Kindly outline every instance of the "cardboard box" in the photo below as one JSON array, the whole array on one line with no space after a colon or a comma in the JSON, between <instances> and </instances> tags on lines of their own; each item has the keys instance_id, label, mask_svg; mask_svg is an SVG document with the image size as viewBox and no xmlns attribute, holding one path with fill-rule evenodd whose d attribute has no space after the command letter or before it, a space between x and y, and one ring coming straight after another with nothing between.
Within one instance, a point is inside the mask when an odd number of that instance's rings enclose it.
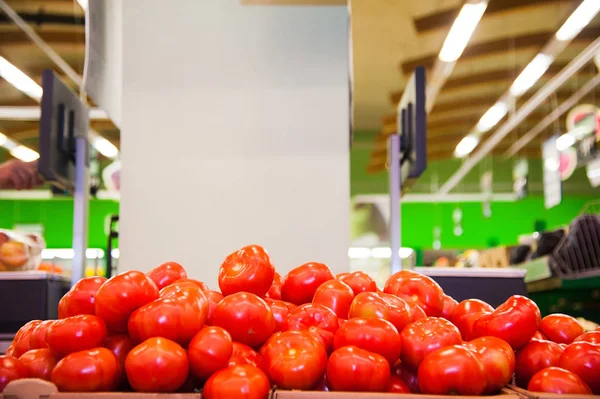
<instances>
[{"instance_id":1,"label":"cardboard box","mask_svg":"<svg viewBox=\"0 0 600 399\"><path fill-rule=\"evenodd\" d=\"M600 399L600 395L576 395L570 394L568 395L564 394L542 393L536 392L532 392L512 385L508 387L512 391L521 395L523 395L529 399L582 399Z\"/></svg>"}]
</instances>

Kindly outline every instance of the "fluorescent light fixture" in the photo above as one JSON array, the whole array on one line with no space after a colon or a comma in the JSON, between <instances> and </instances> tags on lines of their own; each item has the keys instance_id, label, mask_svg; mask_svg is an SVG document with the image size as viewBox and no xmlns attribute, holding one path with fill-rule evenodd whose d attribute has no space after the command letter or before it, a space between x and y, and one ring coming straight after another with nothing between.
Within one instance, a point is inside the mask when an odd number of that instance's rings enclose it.
<instances>
[{"instance_id":1,"label":"fluorescent light fixture","mask_svg":"<svg viewBox=\"0 0 600 399\"><path fill-rule=\"evenodd\" d=\"M476 3L468 3L464 4L454 22L439 54L439 60L446 62L454 62L460 57L469 41L471 36L487 7L487 1L481 1Z\"/></svg>"},{"instance_id":2,"label":"fluorescent light fixture","mask_svg":"<svg viewBox=\"0 0 600 399\"><path fill-rule=\"evenodd\" d=\"M74 255L74 249L44 249L41 254L41 258L47 260L57 259L61 259L68 260L73 259ZM97 248L87 248L86 251L86 259L102 259L105 253L104 250Z\"/></svg>"},{"instance_id":3,"label":"fluorescent light fixture","mask_svg":"<svg viewBox=\"0 0 600 399\"><path fill-rule=\"evenodd\" d=\"M4 145L8 139L7 138L4 134L0 133L0 146L4 146Z\"/></svg>"},{"instance_id":4,"label":"fluorescent light fixture","mask_svg":"<svg viewBox=\"0 0 600 399\"><path fill-rule=\"evenodd\" d=\"M1 145L5 148L10 151L11 151L19 147L19 144L8 138L5 138L4 143Z\"/></svg>"},{"instance_id":5,"label":"fluorescent light fixture","mask_svg":"<svg viewBox=\"0 0 600 399\"><path fill-rule=\"evenodd\" d=\"M454 153L455 157L462 158L469 154L475 149L479 142L479 140L476 136L472 135L468 135L461 140L457 146Z\"/></svg>"},{"instance_id":6,"label":"fluorescent light fixture","mask_svg":"<svg viewBox=\"0 0 600 399\"><path fill-rule=\"evenodd\" d=\"M507 114L508 110L508 106L503 102L497 102L482 116L477 125L477 130L480 132L486 132L492 128Z\"/></svg>"},{"instance_id":7,"label":"fluorescent light fixture","mask_svg":"<svg viewBox=\"0 0 600 399\"><path fill-rule=\"evenodd\" d=\"M0 75L8 82L16 88L39 102L41 99L43 91L41 86L40 86L34 81L4 58L0 56Z\"/></svg>"},{"instance_id":8,"label":"fluorescent light fixture","mask_svg":"<svg viewBox=\"0 0 600 399\"><path fill-rule=\"evenodd\" d=\"M369 248L356 247L352 247L348 249L348 257L352 259L362 259L370 257L371 252Z\"/></svg>"},{"instance_id":9,"label":"fluorescent light fixture","mask_svg":"<svg viewBox=\"0 0 600 399\"><path fill-rule=\"evenodd\" d=\"M576 37L581 31L595 16L600 10L600 1L596 0L584 0L574 12L570 16L556 33L556 39L563 41L569 41Z\"/></svg>"},{"instance_id":10,"label":"fluorescent light fixture","mask_svg":"<svg viewBox=\"0 0 600 399\"><path fill-rule=\"evenodd\" d=\"M567 149L575 144L576 140L571 134L567 133L562 135L556 139L556 147L558 151L563 151Z\"/></svg>"},{"instance_id":11,"label":"fluorescent light fixture","mask_svg":"<svg viewBox=\"0 0 600 399\"><path fill-rule=\"evenodd\" d=\"M19 159L25 162L30 162L34 161L39 158L39 154L35 151L27 147L22 145L18 145L18 146L10 150L10 154L14 157Z\"/></svg>"},{"instance_id":12,"label":"fluorescent light fixture","mask_svg":"<svg viewBox=\"0 0 600 399\"><path fill-rule=\"evenodd\" d=\"M371 251L371 257L379 259L391 258L391 254L392 254L391 248L387 247L376 247L378 248L373 248Z\"/></svg>"},{"instance_id":13,"label":"fluorescent light fixture","mask_svg":"<svg viewBox=\"0 0 600 399\"><path fill-rule=\"evenodd\" d=\"M546 71L553 61L552 57L548 55L540 53L530 62L514 81L510 89L511 96L520 96L533 86Z\"/></svg>"},{"instance_id":14,"label":"fluorescent light fixture","mask_svg":"<svg viewBox=\"0 0 600 399\"><path fill-rule=\"evenodd\" d=\"M391 258L392 251L390 247L377 247L373 248L359 247L352 247L348 249L348 254L349 258L354 259L364 259L368 258L383 259L387 259ZM413 249L403 247L399 249L399 254L402 259L405 259L409 257L414 253ZM116 257L113 249L113 257L118 258L120 254L116 253Z\"/></svg>"},{"instance_id":15,"label":"fluorescent light fixture","mask_svg":"<svg viewBox=\"0 0 600 399\"><path fill-rule=\"evenodd\" d=\"M93 145L96 149L99 152L103 155L109 158L115 158L119 153L118 149L113 144L103 137L98 136L93 139Z\"/></svg>"}]
</instances>

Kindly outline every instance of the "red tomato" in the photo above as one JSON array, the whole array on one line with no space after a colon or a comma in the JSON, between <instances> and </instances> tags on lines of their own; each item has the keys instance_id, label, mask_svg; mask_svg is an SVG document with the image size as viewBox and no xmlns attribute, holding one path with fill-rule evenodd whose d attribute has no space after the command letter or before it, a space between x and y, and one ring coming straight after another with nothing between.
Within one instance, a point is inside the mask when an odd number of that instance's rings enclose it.
<instances>
[{"instance_id":1,"label":"red tomato","mask_svg":"<svg viewBox=\"0 0 600 399\"><path fill-rule=\"evenodd\" d=\"M54 368L51 375L51 381L57 386L60 391L75 392L93 392L110 391L116 388L118 381L118 363L116 358L112 352L105 348L96 348L72 353L68 355L59 361Z\"/></svg>"},{"instance_id":2,"label":"red tomato","mask_svg":"<svg viewBox=\"0 0 600 399\"><path fill-rule=\"evenodd\" d=\"M59 357L63 357L71 353L96 348L102 346L105 342L107 335L107 331L106 326L102 319L94 315L78 315L58 320L49 327L46 339L47 344L52 353Z\"/></svg>"},{"instance_id":3,"label":"red tomato","mask_svg":"<svg viewBox=\"0 0 600 399\"><path fill-rule=\"evenodd\" d=\"M409 388L411 392L415 393L419 393L420 391L418 384L418 380L417 371L398 361L392 368L393 373L399 377Z\"/></svg>"},{"instance_id":4,"label":"red tomato","mask_svg":"<svg viewBox=\"0 0 600 399\"><path fill-rule=\"evenodd\" d=\"M127 376L131 386L135 391L142 392L167 393L176 391L186 382L189 370L188 357L185 350L177 343L167 339L159 337L155 337L147 340L132 349L126 357L125 367Z\"/></svg>"},{"instance_id":5,"label":"red tomato","mask_svg":"<svg viewBox=\"0 0 600 399\"><path fill-rule=\"evenodd\" d=\"M250 365L243 365L227 368L219 371L209 378L204 387L202 394L203 398L210 399L223 399L227 398L246 399L266 399L269 397L270 385L268 378L260 369Z\"/></svg>"},{"instance_id":6,"label":"red tomato","mask_svg":"<svg viewBox=\"0 0 600 399\"><path fill-rule=\"evenodd\" d=\"M180 279L175 281L173 284L184 283L185 283L189 282L194 284L199 288L206 294L210 291L210 289L207 284L198 280L187 278L183 278L185 279Z\"/></svg>"},{"instance_id":7,"label":"red tomato","mask_svg":"<svg viewBox=\"0 0 600 399\"><path fill-rule=\"evenodd\" d=\"M516 352L516 356L515 375L518 386L526 388L532 376L540 370L552 366L558 366L563 350L559 345L553 342L544 340L533 340Z\"/></svg>"},{"instance_id":8,"label":"red tomato","mask_svg":"<svg viewBox=\"0 0 600 399\"><path fill-rule=\"evenodd\" d=\"M475 353L463 346L455 345L440 349L427 355L419 366L418 375L419 386L422 393L444 395L444 394L465 395L481 395L484 391L486 387L486 372L484 366Z\"/></svg>"},{"instance_id":9,"label":"red tomato","mask_svg":"<svg viewBox=\"0 0 600 399\"><path fill-rule=\"evenodd\" d=\"M370 352L376 353L384 357L392 366L398 360L401 352L401 340L400 335L395 327L389 322L385 320L372 318L353 318L343 325L336 333L334 339L334 349L338 349L345 346L355 346Z\"/></svg>"},{"instance_id":10,"label":"red tomato","mask_svg":"<svg viewBox=\"0 0 600 399\"><path fill-rule=\"evenodd\" d=\"M282 278L280 274L276 272L275 271L273 282L269 290L265 296L267 298L269 298L277 300L281 300L281 294Z\"/></svg>"},{"instance_id":11,"label":"red tomato","mask_svg":"<svg viewBox=\"0 0 600 399\"><path fill-rule=\"evenodd\" d=\"M122 383L126 382L125 375L125 360L129 352L133 349L134 345L129 336L127 335L113 335L107 337L104 347L110 350L114 354L118 361L117 386L123 385Z\"/></svg>"},{"instance_id":12,"label":"red tomato","mask_svg":"<svg viewBox=\"0 0 600 399\"><path fill-rule=\"evenodd\" d=\"M152 337L161 337L175 341L181 345L186 346L198 331L202 329L207 318L209 305L206 296L195 284L182 286L176 291L176 286L172 285L162 290L160 298L141 307L134 311L129 318L128 327L129 335L136 344Z\"/></svg>"},{"instance_id":13,"label":"red tomato","mask_svg":"<svg viewBox=\"0 0 600 399\"><path fill-rule=\"evenodd\" d=\"M357 294L352 302L349 311L349 318L360 317L367 317L380 318L388 320L390 316L390 311L389 307L383 299L376 293L368 292Z\"/></svg>"},{"instance_id":14,"label":"red tomato","mask_svg":"<svg viewBox=\"0 0 600 399\"><path fill-rule=\"evenodd\" d=\"M425 357L429 354L441 348L462 344L462 341L459 330L451 323L445 319L432 317L428 317L408 325L401 333L401 361L413 369L417 369Z\"/></svg>"},{"instance_id":15,"label":"red tomato","mask_svg":"<svg viewBox=\"0 0 600 399\"><path fill-rule=\"evenodd\" d=\"M413 320L413 312L409 304L402 299L390 294L381 293L380 296L388 306L389 312L387 320L391 322L396 328L400 332L409 324L417 320ZM426 317L425 313L415 304L414 304L416 312L420 311L418 319Z\"/></svg>"},{"instance_id":16,"label":"red tomato","mask_svg":"<svg viewBox=\"0 0 600 399\"><path fill-rule=\"evenodd\" d=\"M562 354L559 361L559 367L565 369L574 373L578 376L590 387L594 394L600 394L600 345L595 344L588 342L575 342L567 347Z\"/></svg>"},{"instance_id":17,"label":"red tomato","mask_svg":"<svg viewBox=\"0 0 600 399\"><path fill-rule=\"evenodd\" d=\"M444 301L443 292L440 286L431 278L409 270L403 270L392 275L387 281L384 288L384 292L395 295L403 299L410 300L417 303L425 312L427 316L432 316L436 317L441 315L444 307Z\"/></svg>"},{"instance_id":18,"label":"red tomato","mask_svg":"<svg viewBox=\"0 0 600 399\"><path fill-rule=\"evenodd\" d=\"M383 356L354 346L345 346L334 351L331 355L327 363L327 378L330 389L340 391L382 392L386 391L391 377L389 364Z\"/></svg>"},{"instance_id":19,"label":"red tomato","mask_svg":"<svg viewBox=\"0 0 600 399\"><path fill-rule=\"evenodd\" d=\"M296 305L300 305L311 302L318 287L325 282L335 278L327 265L315 262L311 262L302 265L290 271L284 279L281 289L281 294L284 301L290 302Z\"/></svg>"},{"instance_id":20,"label":"red tomato","mask_svg":"<svg viewBox=\"0 0 600 399\"><path fill-rule=\"evenodd\" d=\"M287 331L277 333L270 338L261 350L264 357L270 381L281 389L297 389L306 390L315 386L323 377L327 361L327 354L321 341L313 334L307 331Z\"/></svg>"},{"instance_id":21,"label":"red tomato","mask_svg":"<svg viewBox=\"0 0 600 399\"><path fill-rule=\"evenodd\" d=\"M344 277L350 274L349 272L344 272L336 274L335 278L339 280L340 280Z\"/></svg>"},{"instance_id":22,"label":"red tomato","mask_svg":"<svg viewBox=\"0 0 600 399\"><path fill-rule=\"evenodd\" d=\"M98 290L107 279L103 277L94 276L85 278L76 283L66 295L60 300L58 308L58 318L64 318L81 314L95 314L95 297Z\"/></svg>"},{"instance_id":23,"label":"red tomato","mask_svg":"<svg viewBox=\"0 0 600 399\"><path fill-rule=\"evenodd\" d=\"M390 378L386 392L393 393L411 393L411 391L409 387L401 378L396 375L392 374Z\"/></svg>"},{"instance_id":24,"label":"red tomato","mask_svg":"<svg viewBox=\"0 0 600 399\"><path fill-rule=\"evenodd\" d=\"M27 368L23 365L21 361L15 357L11 356L4 356L0 355L0 394L9 382L23 378L28 378L28 373Z\"/></svg>"},{"instance_id":25,"label":"red tomato","mask_svg":"<svg viewBox=\"0 0 600 399\"><path fill-rule=\"evenodd\" d=\"M298 331L307 330L318 335L322 340L327 351L330 352L333 346L333 337L339 327L337 316L328 308L324 306L316 304L305 304L296 308L290 312L283 326L283 331Z\"/></svg>"},{"instance_id":26,"label":"red tomato","mask_svg":"<svg viewBox=\"0 0 600 399\"><path fill-rule=\"evenodd\" d=\"M313 298L313 303L316 304L322 305L330 309L340 318L347 319L350 307L351 304L354 298L354 294L352 289L348 285L341 281L334 279L324 283L317 289Z\"/></svg>"},{"instance_id":27,"label":"red tomato","mask_svg":"<svg viewBox=\"0 0 600 399\"><path fill-rule=\"evenodd\" d=\"M461 302L456 307L453 317L451 321L457 326L464 340L470 340L474 339L472 328L475 322L482 314L489 314L495 311L493 307L485 302L477 299L469 299Z\"/></svg>"},{"instance_id":28,"label":"red tomato","mask_svg":"<svg viewBox=\"0 0 600 399\"><path fill-rule=\"evenodd\" d=\"M29 378L37 378L50 381L52 372L58 361L58 358L54 355L51 352L47 347L42 349L33 349L27 352L19 358L20 362L27 368L27 374Z\"/></svg>"},{"instance_id":29,"label":"red tomato","mask_svg":"<svg viewBox=\"0 0 600 399\"><path fill-rule=\"evenodd\" d=\"M515 355L510 345L501 339L494 337L482 337L469 342L464 346L479 354L479 359L483 364L486 374L486 387L484 391L485 394L491 394L499 391L503 387L511 381L515 368Z\"/></svg>"},{"instance_id":30,"label":"red tomato","mask_svg":"<svg viewBox=\"0 0 600 399\"><path fill-rule=\"evenodd\" d=\"M522 296L514 295L498 307L495 311L490 314L484 314L479 317L473 325L473 334L475 337L490 336L494 336L502 339L507 342L516 350L528 343L537 331L538 327L537 315L530 305L532 301Z\"/></svg>"},{"instance_id":31,"label":"red tomato","mask_svg":"<svg viewBox=\"0 0 600 399\"><path fill-rule=\"evenodd\" d=\"M353 291L355 296L363 292L376 292L377 286L375 282L369 275L365 273L360 271L356 271L337 278L348 285Z\"/></svg>"},{"instance_id":32,"label":"red tomato","mask_svg":"<svg viewBox=\"0 0 600 399\"><path fill-rule=\"evenodd\" d=\"M185 270L179 263L175 262L166 262L156 267L148 272L147 275L156 285L159 290L169 285L178 280L183 279L187 279L187 274Z\"/></svg>"},{"instance_id":33,"label":"red tomato","mask_svg":"<svg viewBox=\"0 0 600 399\"><path fill-rule=\"evenodd\" d=\"M227 331L220 327L212 326L214 327L206 327L197 333L189 344L188 353L191 374L202 379L206 379L216 372L227 367L233 352L233 344L231 336Z\"/></svg>"},{"instance_id":34,"label":"red tomato","mask_svg":"<svg viewBox=\"0 0 600 399\"><path fill-rule=\"evenodd\" d=\"M234 341L240 342L252 347L258 348L273 334L275 327L275 321L271 310L264 300L251 293L240 292L225 297L216 307L213 314L212 325L222 327L230 333Z\"/></svg>"},{"instance_id":35,"label":"red tomato","mask_svg":"<svg viewBox=\"0 0 600 399\"><path fill-rule=\"evenodd\" d=\"M532 338L532 340L548 340L548 338L544 336L541 332L537 331Z\"/></svg>"},{"instance_id":36,"label":"red tomato","mask_svg":"<svg viewBox=\"0 0 600 399\"><path fill-rule=\"evenodd\" d=\"M5 356L9 356L14 357L14 346L11 344L6 350L4 354Z\"/></svg>"},{"instance_id":37,"label":"red tomato","mask_svg":"<svg viewBox=\"0 0 600 399\"><path fill-rule=\"evenodd\" d=\"M237 342L233 342L232 351L232 355L229 361L229 367L233 366L242 365L251 365L259 368L267 373L265 361L262 356L257 352L248 346Z\"/></svg>"},{"instance_id":38,"label":"red tomato","mask_svg":"<svg viewBox=\"0 0 600 399\"><path fill-rule=\"evenodd\" d=\"M251 245L242 248L228 255L222 264L219 271L218 282L222 293L226 296L239 292L245 292L252 293L261 297L265 295L273 284L275 271L268 253L261 247L257 245Z\"/></svg>"},{"instance_id":39,"label":"red tomato","mask_svg":"<svg viewBox=\"0 0 600 399\"><path fill-rule=\"evenodd\" d=\"M295 307L295 305L280 300L276 300L268 298L265 298L265 301L269 306L273 314L275 321L275 332L282 331L286 319L289 314Z\"/></svg>"},{"instance_id":40,"label":"red tomato","mask_svg":"<svg viewBox=\"0 0 600 399\"><path fill-rule=\"evenodd\" d=\"M17 358L31 349L31 336L36 326L43 322L40 320L34 320L27 323L18 330L14 337L13 342L11 346L13 348L12 355Z\"/></svg>"},{"instance_id":41,"label":"red tomato","mask_svg":"<svg viewBox=\"0 0 600 399\"><path fill-rule=\"evenodd\" d=\"M411 312L412 322L413 322L426 318L427 316L425 312L417 303L410 300L405 300L405 301L409 307Z\"/></svg>"},{"instance_id":42,"label":"red tomato","mask_svg":"<svg viewBox=\"0 0 600 399\"><path fill-rule=\"evenodd\" d=\"M542 318L539 328L540 332L546 336L550 340L559 343L569 344L579 336L584 333L584 329L576 319L570 316L563 314L551 314Z\"/></svg>"},{"instance_id":43,"label":"red tomato","mask_svg":"<svg viewBox=\"0 0 600 399\"><path fill-rule=\"evenodd\" d=\"M129 316L138 308L158 298L159 295L157 286L151 279L144 274L138 271L127 271L111 278L101 286L96 295L95 302L95 314L104 320L109 331L115 333L123 333L127 332Z\"/></svg>"},{"instance_id":44,"label":"red tomato","mask_svg":"<svg viewBox=\"0 0 600 399\"><path fill-rule=\"evenodd\" d=\"M597 331L590 331L583 334L577 337L574 341L575 342L589 342L595 344L600 344L600 330L595 330Z\"/></svg>"},{"instance_id":45,"label":"red tomato","mask_svg":"<svg viewBox=\"0 0 600 399\"><path fill-rule=\"evenodd\" d=\"M443 309L441 316L442 317L450 321L454 320L453 319L454 313L458 305L458 302L454 299L448 295L444 294L443 295L444 302Z\"/></svg>"},{"instance_id":46,"label":"red tomato","mask_svg":"<svg viewBox=\"0 0 600 399\"><path fill-rule=\"evenodd\" d=\"M537 372L531 379L527 388L529 391L536 392L543 392L561 394L579 394L588 395L592 393L590 389L580 377L569 371L556 367L548 367Z\"/></svg>"},{"instance_id":47,"label":"red tomato","mask_svg":"<svg viewBox=\"0 0 600 399\"><path fill-rule=\"evenodd\" d=\"M224 297L220 292L210 290L212 291L207 292L206 295L209 302L208 316L207 323L208 324L212 324L212 317L214 310L218 304Z\"/></svg>"},{"instance_id":48,"label":"red tomato","mask_svg":"<svg viewBox=\"0 0 600 399\"><path fill-rule=\"evenodd\" d=\"M30 340L30 349L38 349L47 348L48 346L46 342L46 338L48 329L54 324L54 320L46 320L41 323L37 324L33 329L31 333Z\"/></svg>"}]
</instances>

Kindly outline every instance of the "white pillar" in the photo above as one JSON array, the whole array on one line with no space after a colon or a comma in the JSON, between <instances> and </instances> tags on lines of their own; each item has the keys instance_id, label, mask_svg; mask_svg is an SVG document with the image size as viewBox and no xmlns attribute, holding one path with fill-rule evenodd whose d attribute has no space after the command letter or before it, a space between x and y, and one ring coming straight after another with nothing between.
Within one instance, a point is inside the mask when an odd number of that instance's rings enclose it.
<instances>
[{"instance_id":1,"label":"white pillar","mask_svg":"<svg viewBox=\"0 0 600 399\"><path fill-rule=\"evenodd\" d=\"M216 289L218 268L226 255L241 246L255 243L263 245L269 250L278 270L284 272L306 261L324 261L336 272L348 270L349 222L349 158L348 15L345 7L241 6L239 0L123 0L123 82L121 147L123 160L120 223L121 270L134 269L147 270L166 260L179 261L187 268L191 277L201 279Z\"/></svg>"}]
</instances>

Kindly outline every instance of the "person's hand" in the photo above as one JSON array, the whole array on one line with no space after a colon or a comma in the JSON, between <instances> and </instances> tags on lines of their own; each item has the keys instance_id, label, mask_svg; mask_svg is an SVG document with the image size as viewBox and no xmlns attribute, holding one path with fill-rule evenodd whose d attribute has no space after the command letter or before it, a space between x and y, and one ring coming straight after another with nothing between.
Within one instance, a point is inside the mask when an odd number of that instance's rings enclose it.
<instances>
[{"instance_id":1,"label":"person's hand","mask_svg":"<svg viewBox=\"0 0 600 399\"><path fill-rule=\"evenodd\" d=\"M38 175L37 170L37 161L27 163L19 160L11 160L0 164L0 189L14 189L19 190L30 189L41 184L43 182Z\"/></svg>"}]
</instances>

